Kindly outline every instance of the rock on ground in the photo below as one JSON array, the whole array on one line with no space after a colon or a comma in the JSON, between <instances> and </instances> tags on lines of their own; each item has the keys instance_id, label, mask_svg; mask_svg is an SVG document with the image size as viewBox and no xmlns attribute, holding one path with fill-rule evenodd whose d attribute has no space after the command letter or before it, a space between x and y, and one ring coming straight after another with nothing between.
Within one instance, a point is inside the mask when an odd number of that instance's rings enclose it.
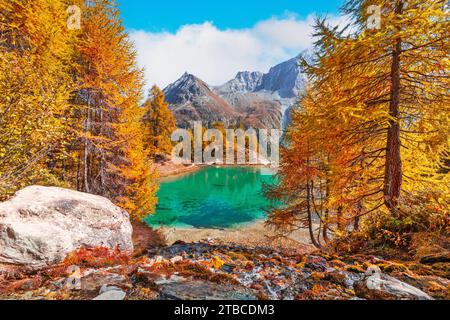
<instances>
[{"instance_id":1,"label":"rock on ground","mask_svg":"<svg viewBox=\"0 0 450 320\"><path fill-rule=\"evenodd\" d=\"M206 281L187 279L173 277L168 280L161 283L157 282L160 298L164 300L257 300L256 294L251 290L239 286L227 284L220 284Z\"/></svg>"},{"instance_id":2,"label":"rock on ground","mask_svg":"<svg viewBox=\"0 0 450 320\"><path fill-rule=\"evenodd\" d=\"M434 276L424 276L414 273L404 264L400 270L398 263L379 259L373 256L351 256L341 257L331 254L320 252L304 254L300 252L280 252L264 247L246 247L239 244L225 244L212 241L188 244L180 241L172 246L150 249L147 254L113 266L109 265L93 267L80 266L79 282L72 282L73 278L69 273L59 267L36 271L34 275L27 273L22 275L6 270L2 277L0 268L0 299L8 299L89 300L93 299L116 300L122 299L131 300L175 299L200 300L253 300L257 299L290 300L322 300L337 299L341 300L382 299L449 299L450 280Z\"/></svg>"},{"instance_id":3,"label":"rock on ground","mask_svg":"<svg viewBox=\"0 0 450 320\"><path fill-rule=\"evenodd\" d=\"M358 296L363 298L375 300L387 299L398 300L433 300L429 295L419 289L412 286L397 279L382 273L378 267L374 266L367 269L366 276L362 281L355 283L355 291Z\"/></svg>"},{"instance_id":4,"label":"rock on ground","mask_svg":"<svg viewBox=\"0 0 450 320\"><path fill-rule=\"evenodd\" d=\"M116 206L109 200L102 197L60 188L52 187L31 186L20 191L11 199L0 204L0 263L29 266L34 268L38 268L57 263L63 260L67 254L81 247L96 247L119 248L124 251L133 251L132 236L132 230L128 213Z\"/></svg>"},{"instance_id":5,"label":"rock on ground","mask_svg":"<svg viewBox=\"0 0 450 320\"><path fill-rule=\"evenodd\" d=\"M95 298L92 300L113 300L115 301L120 300L124 300L125 296L126 298L126 293L120 289L110 289L112 290L107 290L105 291Z\"/></svg>"}]
</instances>

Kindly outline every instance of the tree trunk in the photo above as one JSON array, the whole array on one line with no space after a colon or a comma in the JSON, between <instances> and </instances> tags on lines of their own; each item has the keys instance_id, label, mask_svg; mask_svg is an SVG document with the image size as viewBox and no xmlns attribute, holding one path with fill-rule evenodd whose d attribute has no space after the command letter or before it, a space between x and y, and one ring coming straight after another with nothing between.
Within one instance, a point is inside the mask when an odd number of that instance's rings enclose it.
<instances>
[{"instance_id":1,"label":"tree trunk","mask_svg":"<svg viewBox=\"0 0 450 320\"><path fill-rule=\"evenodd\" d=\"M77 191L82 191L82 187L81 176L82 178L81 169L81 164L82 160L81 157L82 157L80 152L79 155L77 158Z\"/></svg>"},{"instance_id":2,"label":"tree trunk","mask_svg":"<svg viewBox=\"0 0 450 320\"><path fill-rule=\"evenodd\" d=\"M340 205L337 209L336 216L337 230L341 232L344 232L345 230L345 225L343 219L343 211L341 206Z\"/></svg>"},{"instance_id":3,"label":"tree trunk","mask_svg":"<svg viewBox=\"0 0 450 320\"><path fill-rule=\"evenodd\" d=\"M103 196L105 196L105 150L102 149L101 152L100 166L99 171L100 177L99 194ZM103 107L100 107L100 136L104 138L104 124Z\"/></svg>"},{"instance_id":4,"label":"tree trunk","mask_svg":"<svg viewBox=\"0 0 450 320\"><path fill-rule=\"evenodd\" d=\"M311 190L309 181L308 180L306 187L307 195L306 197L307 205L308 225L310 237L313 244L316 248L321 248L321 246L317 241L314 235L313 225L311 209L311 198L312 200L311 194L312 190Z\"/></svg>"},{"instance_id":5,"label":"tree trunk","mask_svg":"<svg viewBox=\"0 0 450 320\"><path fill-rule=\"evenodd\" d=\"M357 205L356 215L354 220L353 231L355 232L359 231L360 220L360 216L362 212L363 207L362 202L361 200L360 200Z\"/></svg>"},{"instance_id":6,"label":"tree trunk","mask_svg":"<svg viewBox=\"0 0 450 320\"><path fill-rule=\"evenodd\" d=\"M325 209L323 219L323 226L322 235L325 242L326 243L330 242L329 241L328 232L329 224L328 219L329 221L329 210L327 209ZM330 181L328 178L326 181L326 199L328 199L330 195L330 186L329 188Z\"/></svg>"},{"instance_id":7,"label":"tree trunk","mask_svg":"<svg viewBox=\"0 0 450 320\"><path fill-rule=\"evenodd\" d=\"M65 159L64 157L61 161L61 180L64 181L65 181L66 164L66 163Z\"/></svg>"},{"instance_id":8,"label":"tree trunk","mask_svg":"<svg viewBox=\"0 0 450 320\"><path fill-rule=\"evenodd\" d=\"M384 186L384 201L386 206L388 207L392 214L395 214L400 195L402 183L402 169L401 152L399 107L400 103L400 58L402 47L402 40L397 38L394 46L392 55L391 78L391 96L390 100L389 113L392 118L389 122L389 126L387 134L386 156ZM397 1L396 14L401 14L403 5L403 1Z\"/></svg>"},{"instance_id":9,"label":"tree trunk","mask_svg":"<svg viewBox=\"0 0 450 320\"><path fill-rule=\"evenodd\" d=\"M84 142L84 191L88 193L90 192L90 189L88 179L89 169L88 171L89 146L89 142L87 137L85 137ZM89 132L90 130L90 95L89 95L88 99L87 118L86 116L85 132L86 136Z\"/></svg>"}]
</instances>

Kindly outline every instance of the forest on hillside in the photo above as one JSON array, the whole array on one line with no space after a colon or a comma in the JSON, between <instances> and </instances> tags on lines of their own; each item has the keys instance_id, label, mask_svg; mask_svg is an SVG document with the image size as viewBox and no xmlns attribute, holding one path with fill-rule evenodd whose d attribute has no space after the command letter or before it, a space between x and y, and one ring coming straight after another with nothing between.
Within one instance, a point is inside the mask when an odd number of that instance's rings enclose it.
<instances>
[{"instance_id":1,"label":"forest on hillside","mask_svg":"<svg viewBox=\"0 0 450 320\"><path fill-rule=\"evenodd\" d=\"M156 87L148 94L149 98L141 105L147 94L144 90L143 71L137 67L135 50L122 24L117 6L110 0L79 1L55 0L5 0L0 2L0 157L0 198L4 199L25 186L34 184L60 186L107 197L128 211L136 221L155 211L157 178L152 166L153 159L157 153L170 153L170 134L175 128L175 121L165 102L163 93Z\"/></svg>"}]
</instances>

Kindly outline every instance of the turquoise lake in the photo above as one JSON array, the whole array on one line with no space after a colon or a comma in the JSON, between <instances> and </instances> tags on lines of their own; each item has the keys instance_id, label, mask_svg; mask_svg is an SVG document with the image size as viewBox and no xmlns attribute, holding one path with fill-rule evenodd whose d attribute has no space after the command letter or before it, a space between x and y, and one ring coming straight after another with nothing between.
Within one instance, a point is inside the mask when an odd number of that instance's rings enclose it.
<instances>
[{"instance_id":1,"label":"turquoise lake","mask_svg":"<svg viewBox=\"0 0 450 320\"><path fill-rule=\"evenodd\" d=\"M159 202L157 208L156 213L145 219L148 224L155 227L163 226L197 228L230 228L264 218L266 209L270 206L270 202L264 196L262 192L264 183L273 183L275 178L273 171L267 168L249 167L206 167L196 172L162 181L158 195Z\"/></svg>"}]
</instances>

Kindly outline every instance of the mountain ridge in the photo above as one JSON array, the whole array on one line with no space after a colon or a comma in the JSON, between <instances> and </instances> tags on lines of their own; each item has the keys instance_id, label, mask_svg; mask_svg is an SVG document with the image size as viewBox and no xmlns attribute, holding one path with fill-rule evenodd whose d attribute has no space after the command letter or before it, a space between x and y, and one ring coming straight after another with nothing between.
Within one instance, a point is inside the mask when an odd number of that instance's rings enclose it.
<instances>
[{"instance_id":1,"label":"mountain ridge","mask_svg":"<svg viewBox=\"0 0 450 320\"><path fill-rule=\"evenodd\" d=\"M194 75L186 72L176 81L165 88L166 99L177 120L177 126L189 129L192 121L203 121L207 126L214 122L220 121L228 125L235 125L244 124L244 126L265 129L278 129L286 126L289 119L289 110L295 103L299 94L304 90L306 81L298 63L300 55L270 68L268 74L257 71L239 71L234 78L220 86L210 86L205 82Z\"/></svg>"},{"instance_id":2,"label":"mountain ridge","mask_svg":"<svg viewBox=\"0 0 450 320\"><path fill-rule=\"evenodd\" d=\"M209 86L205 82L193 75L186 72L181 78L164 89L166 100L169 104L170 110L174 113L178 126L184 128L189 128L192 121L206 121L211 122L220 121L229 124L230 120L237 116L236 112L232 109L226 101L214 93Z\"/></svg>"}]
</instances>

